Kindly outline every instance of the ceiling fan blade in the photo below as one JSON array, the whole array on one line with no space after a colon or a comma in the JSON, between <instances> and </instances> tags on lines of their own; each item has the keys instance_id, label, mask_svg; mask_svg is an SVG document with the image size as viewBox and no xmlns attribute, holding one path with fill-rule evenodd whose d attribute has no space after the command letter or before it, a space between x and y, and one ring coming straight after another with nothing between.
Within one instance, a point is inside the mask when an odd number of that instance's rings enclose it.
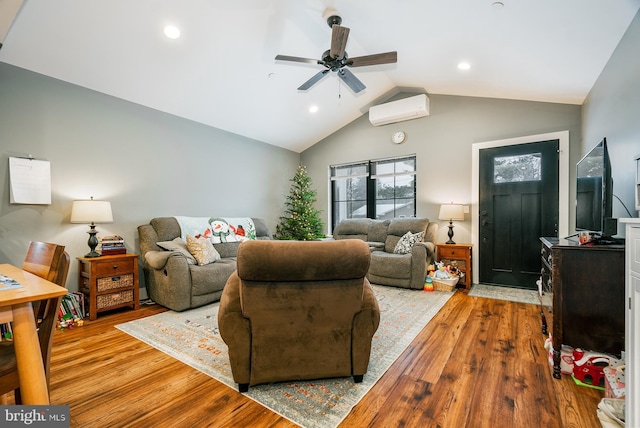
<instances>
[{"instance_id":1,"label":"ceiling fan blade","mask_svg":"<svg viewBox=\"0 0 640 428\"><path fill-rule=\"evenodd\" d=\"M331 70L327 69L321 71L314 75L314 76L297 88L299 90L306 90L308 89L323 78L323 77Z\"/></svg>"},{"instance_id":2,"label":"ceiling fan blade","mask_svg":"<svg viewBox=\"0 0 640 428\"><path fill-rule=\"evenodd\" d=\"M331 58L343 58L350 29L336 24L332 25L332 35L330 53Z\"/></svg>"},{"instance_id":3,"label":"ceiling fan blade","mask_svg":"<svg viewBox=\"0 0 640 428\"><path fill-rule=\"evenodd\" d=\"M376 54L357 57L351 58L348 59L347 65L351 67L356 67L374 65L393 63L397 63L397 52L395 51L389 52Z\"/></svg>"},{"instance_id":4,"label":"ceiling fan blade","mask_svg":"<svg viewBox=\"0 0 640 428\"><path fill-rule=\"evenodd\" d=\"M340 78L348 85L355 94L361 91L367 87L352 73L348 69L342 68L337 73Z\"/></svg>"},{"instance_id":5,"label":"ceiling fan blade","mask_svg":"<svg viewBox=\"0 0 640 428\"><path fill-rule=\"evenodd\" d=\"M320 60L307 58L298 57L283 55L276 55L275 60L289 61L294 62L299 62L313 64L315 65L318 64L322 65L323 64Z\"/></svg>"}]
</instances>

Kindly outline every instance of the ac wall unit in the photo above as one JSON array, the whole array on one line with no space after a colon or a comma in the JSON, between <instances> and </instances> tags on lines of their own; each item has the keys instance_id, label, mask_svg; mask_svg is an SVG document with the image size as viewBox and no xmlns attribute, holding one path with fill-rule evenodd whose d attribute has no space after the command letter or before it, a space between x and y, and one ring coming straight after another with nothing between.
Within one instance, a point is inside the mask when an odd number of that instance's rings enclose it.
<instances>
[{"instance_id":1,"label":"ac wall unit","mask_svg":"<svg viewBox=\"0 0 640 428\"><path fill-rule=\"evenodd\" d=\"M429 115L429 99L425 93L418 95L374 106L369 109L369 119L372 125L377 126L424 117Z\"/></svg>"}]
</instances>

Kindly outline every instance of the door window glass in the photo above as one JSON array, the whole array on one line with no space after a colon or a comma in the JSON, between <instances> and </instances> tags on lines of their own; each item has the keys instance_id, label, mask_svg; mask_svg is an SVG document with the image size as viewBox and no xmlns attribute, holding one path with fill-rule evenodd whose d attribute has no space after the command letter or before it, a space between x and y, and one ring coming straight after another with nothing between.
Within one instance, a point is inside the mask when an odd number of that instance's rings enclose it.
<instances>
[{"instance_id":1,"label":"door window glass","mask_svg":"<svg viewBox=\"0 0 640 428\"><path fill-rule=\"evenodd\" d=\"M494 183L507 183L514 182L537 181L541 181L541 153L530 153L532 154L517 155L513 156L495 157L493 161Z\"/></svg>"}]
</instances>

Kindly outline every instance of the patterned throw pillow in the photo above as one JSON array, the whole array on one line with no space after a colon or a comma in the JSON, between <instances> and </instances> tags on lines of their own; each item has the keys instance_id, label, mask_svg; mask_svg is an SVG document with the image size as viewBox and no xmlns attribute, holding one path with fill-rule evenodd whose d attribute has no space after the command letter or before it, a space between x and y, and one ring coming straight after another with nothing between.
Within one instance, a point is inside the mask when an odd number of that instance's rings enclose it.
<instances>
[{"instance_id":1,"label":"patterned throw pillow","mask_svg":"<svg viewBox=\"0 0 640 428\"><path fill-rule=\"evenodd\" d=\"M408 232L401 237L394 249L394 254L407 254L411 252L413 247L416 242L422 242L424 236L424 232L414 233Z\"/></svg>"},{"instance_id":2,"label":"patterned throw pillow","mask_svg":"<svg viewBox=\"0 0 640 428\"><path fill-rule=\"evenodd\" d=\"M209 264L221 259L221 257L208 238L195 238L190 235L187 235L187 248L196 260L198 265L204 265Z\"/></svg>"}]
</instances>

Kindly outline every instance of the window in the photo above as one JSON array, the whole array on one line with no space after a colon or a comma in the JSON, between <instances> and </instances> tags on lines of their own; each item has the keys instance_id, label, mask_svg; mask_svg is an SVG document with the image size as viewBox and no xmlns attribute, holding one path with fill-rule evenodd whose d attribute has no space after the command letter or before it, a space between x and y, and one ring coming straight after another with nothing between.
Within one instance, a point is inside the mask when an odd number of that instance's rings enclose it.
<instances>
[{"instance_id":1,"label":"window","mask_svg":"<svg viewBox=\"0 0 640 428\"><path fill-rule=\"evenodd\" d=\"M533 154L499 157L494 157L494 183L524 182L527 181L541 181L541 153L531 153Z\"/></svg>"},{"instance_id":2,"label":"window","mask_svg":"<svg viewBox=\"0 0 640 428\"><path fill-rule=\"evenodd\" d=\"M332 228L344 219L353 218L364 218L387 219L399 217L415 217L416 211L416 187L415 183L416 167L416 156L361 162L350 164L331 166L332 216Z\"/></svg>"},{"instance_id":3,"label":"window","mask_svg":"<svg viewBox=\"0 0 640 428\"><path fill-rule=\"evenodd\" d=\"M331 167L332 195L332 213L333 227L343 219L348 218L365 218L367 213L367 184L369 173L369 162L363 163Z\"/></svg>"}]
</instances>

